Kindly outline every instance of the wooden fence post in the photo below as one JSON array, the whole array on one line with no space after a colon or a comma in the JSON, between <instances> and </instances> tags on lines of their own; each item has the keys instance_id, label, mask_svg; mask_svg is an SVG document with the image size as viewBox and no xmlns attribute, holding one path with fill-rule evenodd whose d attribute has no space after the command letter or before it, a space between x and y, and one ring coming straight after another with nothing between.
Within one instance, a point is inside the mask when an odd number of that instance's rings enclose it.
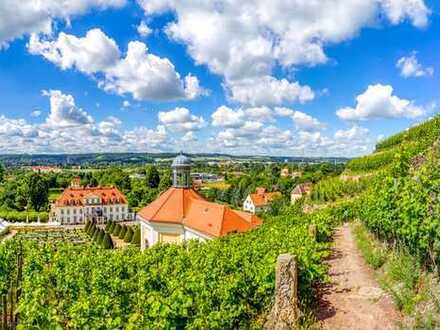
<instances>
[{"instance_id":1,"label":"wooden fence post","mask_svg":"<svg viewBox=\"0 0 440 330\"><path fill-rule=\"evenodd\" d=\"M300 313L298 306L298 298L297 293L298 287L297 264L294 256L287 254L282 254L277 258L276 273L275 298L275 303L268 319L264 326L264 330L290 330L296 328Z\"/></svg>"}]
</instances>

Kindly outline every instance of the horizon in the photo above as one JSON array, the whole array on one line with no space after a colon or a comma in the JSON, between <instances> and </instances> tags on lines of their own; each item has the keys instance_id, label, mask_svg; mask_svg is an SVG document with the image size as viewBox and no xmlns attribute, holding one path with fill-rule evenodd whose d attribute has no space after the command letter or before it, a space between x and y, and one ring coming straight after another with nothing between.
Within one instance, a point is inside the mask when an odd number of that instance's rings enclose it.
<instances>
[{"instance_id":1,"label":"horizon","mask_svg":"<svg viewBox=\"0 0 440 330\"><path fill-rule=\"evenodd\" d=\"M61 8L52 0L41 6L27 6L9 1L0 2L0 88L0 155L45 155L105 153L174 153L184 150L189 154L206 153L240 156L318 158L351 158L372 152L377 142L439 113L437 89L439 66L436 55L440 42L437 36L440 30L439 4L432 0L401 1L367 0L361 3L344 0L318 4L305 2L268 4L251 1L233 5L225 0L195 6L190 0L174 1L86 0Z\"/></svg>"}]
</instances>

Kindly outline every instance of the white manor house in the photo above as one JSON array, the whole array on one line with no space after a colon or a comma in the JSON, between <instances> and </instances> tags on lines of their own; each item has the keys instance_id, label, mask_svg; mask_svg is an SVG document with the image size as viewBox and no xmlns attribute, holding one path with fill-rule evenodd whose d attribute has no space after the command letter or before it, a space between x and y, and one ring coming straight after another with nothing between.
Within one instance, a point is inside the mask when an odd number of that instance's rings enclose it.
<instances>
[{"instance_id":1,"label":"white manor house","mask_svg":"<svg viewBox=\"0 0 440 330\"><path fill-rule=\"evenodd\" d=\"M129 210L126 196L115 187L85 187L81 186L79 176L72 180L71 186L65 189L62 193L51 206L50 216L49 214L50 221L56 221L62 224L83 224L88 220L100 223L104 223L108 221L116 221L131 220L133 217Z\"/></svg>"}]
</instances>

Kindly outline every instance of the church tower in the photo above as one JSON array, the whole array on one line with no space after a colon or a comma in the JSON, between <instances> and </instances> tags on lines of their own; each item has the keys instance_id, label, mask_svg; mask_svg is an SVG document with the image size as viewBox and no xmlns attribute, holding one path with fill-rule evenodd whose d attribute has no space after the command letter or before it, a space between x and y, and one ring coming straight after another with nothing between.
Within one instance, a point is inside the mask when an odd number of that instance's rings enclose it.
<instances>
[{"instance_id":1,"label":"church tower","mask_svg":"<svg viewBox=\"0 0 440 330\"><path fill-rule=\"evenodd\" d=\"M190 174L191 170L191 158L187 157L181 153L174 159L171 166L173 171L173 187L178 188L192 188L192 182Z\"/></svg>"}]
</instances>

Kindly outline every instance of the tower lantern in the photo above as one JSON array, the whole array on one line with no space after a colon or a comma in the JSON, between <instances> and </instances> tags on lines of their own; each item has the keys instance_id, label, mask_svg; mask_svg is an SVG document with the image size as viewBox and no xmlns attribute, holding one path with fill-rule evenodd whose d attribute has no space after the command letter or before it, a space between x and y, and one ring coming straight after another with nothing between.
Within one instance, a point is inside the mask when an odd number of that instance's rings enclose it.
<instances>
[{"instance_id":1,"label":"tower lantern","mask_svg":"<svg viewBox=\"0 0 440 330\"><path fill-rule=\"evenodd\" d=\"M171 166L173 171L173 186L176 188L191 188L192 182L190 174L191 170L191 159L181 153L174 159Z\"/></svg>"}]
</instances>

